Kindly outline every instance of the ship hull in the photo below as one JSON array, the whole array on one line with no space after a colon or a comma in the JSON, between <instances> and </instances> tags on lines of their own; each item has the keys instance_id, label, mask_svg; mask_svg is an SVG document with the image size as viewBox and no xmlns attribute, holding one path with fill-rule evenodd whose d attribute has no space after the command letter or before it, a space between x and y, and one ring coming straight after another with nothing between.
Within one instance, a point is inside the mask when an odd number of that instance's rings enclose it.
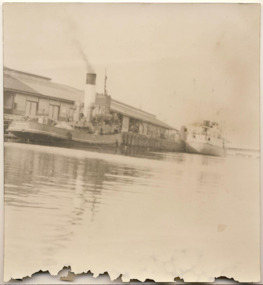
<instances>
[{"instance_id":1,"label":"ship hull","mask_svg":"<svg viewBox=\"0 0 263 285\"><path fill-rule=\"evenodd\" d=\"M187 142L186 140L186 152L189 153L199 154L206 155L214 156L218 156L222 157L226 155L226 149L222 147L217 146L209 143L192 141L191 142Z\"/></svg>"},{"instance_id":2,"label":"ship hull","mask_svg":"<svg viewBox=\"0 0 263 285\"><path fill-rule=\"evenodd\" d=\"M25 141L33 143L73 147L76 146L98 147L99 146L116 148L117 146L121 144L121 134L102 135L98 135L90 134L82 130L77 129L69 130L46 125L35 122L25 121L13 121L7 131L19 138Z\"/></svg>"}]
</instances>

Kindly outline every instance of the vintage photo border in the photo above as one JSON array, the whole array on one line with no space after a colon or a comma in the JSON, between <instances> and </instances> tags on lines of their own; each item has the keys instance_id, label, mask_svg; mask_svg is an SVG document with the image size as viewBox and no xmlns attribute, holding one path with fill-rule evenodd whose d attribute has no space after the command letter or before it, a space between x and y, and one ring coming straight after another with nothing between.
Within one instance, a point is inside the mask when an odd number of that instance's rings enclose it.
<instances>
[{"instance_id":1,"label":"vintage photo border","mask_svg":"<svg viewBox=\"0 0 263 285\"><path fill-rule=\"evenodd\" d=\"M215 0L201 1L194 0L190 1L180 1L176 0L170 1L142 1L138 0L136 1L132 0L128 1L88 1L78 0L77 2L65 0L59 1L46 0L22 1L9 1L1 0L1 10L0 19L3 26L3 14L2 5L9 2L16 3L14 2L21 3L25 2L32 3L42 2L49 3L116 3L197 3L227 3L257 3L261 4L261 25L260 52L260 85L262 84L263 75L263 71L262 67L263 59L262 55L263 49L263 42L262 38L263 28L262 14L263 0L253 1L232 1L228 0L222 1ZM0 225L1 229L0 240L1 253L0 266L0 284L11 284L9 283L3 283L4 261L3 253L4 245L4 191L3 187L4 183L4 165L2 161L0 168L1 169L0 182L2 186L2 190L0 193L0 206L1 212L0 217ZM262 242L263 238L263 211L262 207L263 203L263 196L261 193L260 197L261 209L261 217L260 221L261 225L261 282L255 283L253 284L262 284L263 278L263 246ZM260 86L260 146L263 147L263 108L262 87ZM77 284L77 281L68 283L66 283L63 281L59 281L59 277L52 278L50 275L50 278L46 277L45 280L46 284ZM1 135L1 156L4 161L3 124L3 108L1 108ZM262 156L260 156L261 182L263 177ZM2 67L0 73L1 81L2 91L3 93L3 69ZM2 66L3 67L3 42L0 47L2 55L1 60ZM37 276L35 276L30 278L30 284L34 280L39 283ZM28 281L24 280L14 284L24 284L28 283ZM3 41L3 31L2 26L0 33L1 38ZM214 284L223 284L218 281ZM230 283L228 280L225 284ZM261 191L262 189L262 182L261 184ZM149 275L149 280L151 277ZM40 281L43 282L43 279Z\"/></svg>"}]
</instances>

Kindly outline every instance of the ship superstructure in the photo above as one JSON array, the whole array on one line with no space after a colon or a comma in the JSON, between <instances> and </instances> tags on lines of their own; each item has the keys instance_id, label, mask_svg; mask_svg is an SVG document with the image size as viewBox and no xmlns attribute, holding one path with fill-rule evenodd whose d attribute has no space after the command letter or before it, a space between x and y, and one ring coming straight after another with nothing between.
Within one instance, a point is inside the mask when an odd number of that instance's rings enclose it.
<instances>
[{"instance_id":1,"label":"ship superstructure","mask_svg":"<svg viewBox=\"0 0 263 285\"><path fill-rule=\"evenodd\" d=\"M225 140L222 135L222 131L218 123L213 121L204 120L202 123L196 123L185 127L184 125L181 129L181 136L185 143L186 152L191 153L195 153L207 155L222 156L226 155Z\"/></svg>"}]
</instances>

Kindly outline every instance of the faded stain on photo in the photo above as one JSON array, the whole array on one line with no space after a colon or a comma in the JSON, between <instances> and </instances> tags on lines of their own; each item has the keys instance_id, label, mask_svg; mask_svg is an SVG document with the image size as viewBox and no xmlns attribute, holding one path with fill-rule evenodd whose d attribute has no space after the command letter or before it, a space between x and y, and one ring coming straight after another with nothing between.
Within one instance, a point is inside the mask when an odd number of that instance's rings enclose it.
<instances>
[{"instance_id":1,"label":"faded stain on photo","mask_svg":"<svg viewBox=\"0 0 263 285\"><path fill-rule=\"evenodd\" d=\"M110 280L172 282L179 279L188 282L211 282L222 276L240 282L256 282L260 280L260 229L259 78L260 4L158 4L24 3L4 3L3 8L4 63L3 70L4 116L4 281L22 279L42 270L56 276L64 266L70 266L71 273L62 280L74 280L74 275L89 272L94 278L107 271Z\"/></svg>"}]
</instances>

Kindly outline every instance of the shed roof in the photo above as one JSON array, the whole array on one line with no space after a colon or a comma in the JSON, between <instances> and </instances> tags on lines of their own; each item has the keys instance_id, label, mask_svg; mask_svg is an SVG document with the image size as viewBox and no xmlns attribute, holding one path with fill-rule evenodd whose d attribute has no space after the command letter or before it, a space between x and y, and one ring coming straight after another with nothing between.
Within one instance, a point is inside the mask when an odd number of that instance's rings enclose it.
<instances>
[{"instance_id":1,"label":"shed roof","mask_svg":"<svg viewBox=\"0 0 263 285\"><path fill-rule=\"evenodd\" d=\"M4 74L4 80L3 85L5 89L15 90L25 92L32 93L36 93L36 91L25 84L17 79L7 74Z\"/></svg>"},{"instance_id":2,"label":"shed roof","mask_svg":"<svg viewBox=\"0 0 263 285\"><path fill-rule=\"evenodd\" d=\"M10 74L7 73L11 70L9 69L4 69L4 88L12 90L19 92L31 93L37 95L50 97L74 102L75 101L83 101L83 91L61 84L53 82L49 79L45 80L38 80L41 79L47 79L39 76L31 76L31 74L13 71L12 69ZM23 76L26 74L28 76Z\"/></svg>"},{"instance_id":3,"label":"shed roof","mask_svg":"<svg viewBox=\"0 0 263 285\"><path fill-rule=\"evenodd\" d=\"M111 110L133 118L138 119L151 124L168 129L174 129L174 128L167 124L163 122L156 118L156 116L152 114L136 108L123 103L113 99L111 99L111 106L110 108Z\"/></svg>"}]
</instances>

